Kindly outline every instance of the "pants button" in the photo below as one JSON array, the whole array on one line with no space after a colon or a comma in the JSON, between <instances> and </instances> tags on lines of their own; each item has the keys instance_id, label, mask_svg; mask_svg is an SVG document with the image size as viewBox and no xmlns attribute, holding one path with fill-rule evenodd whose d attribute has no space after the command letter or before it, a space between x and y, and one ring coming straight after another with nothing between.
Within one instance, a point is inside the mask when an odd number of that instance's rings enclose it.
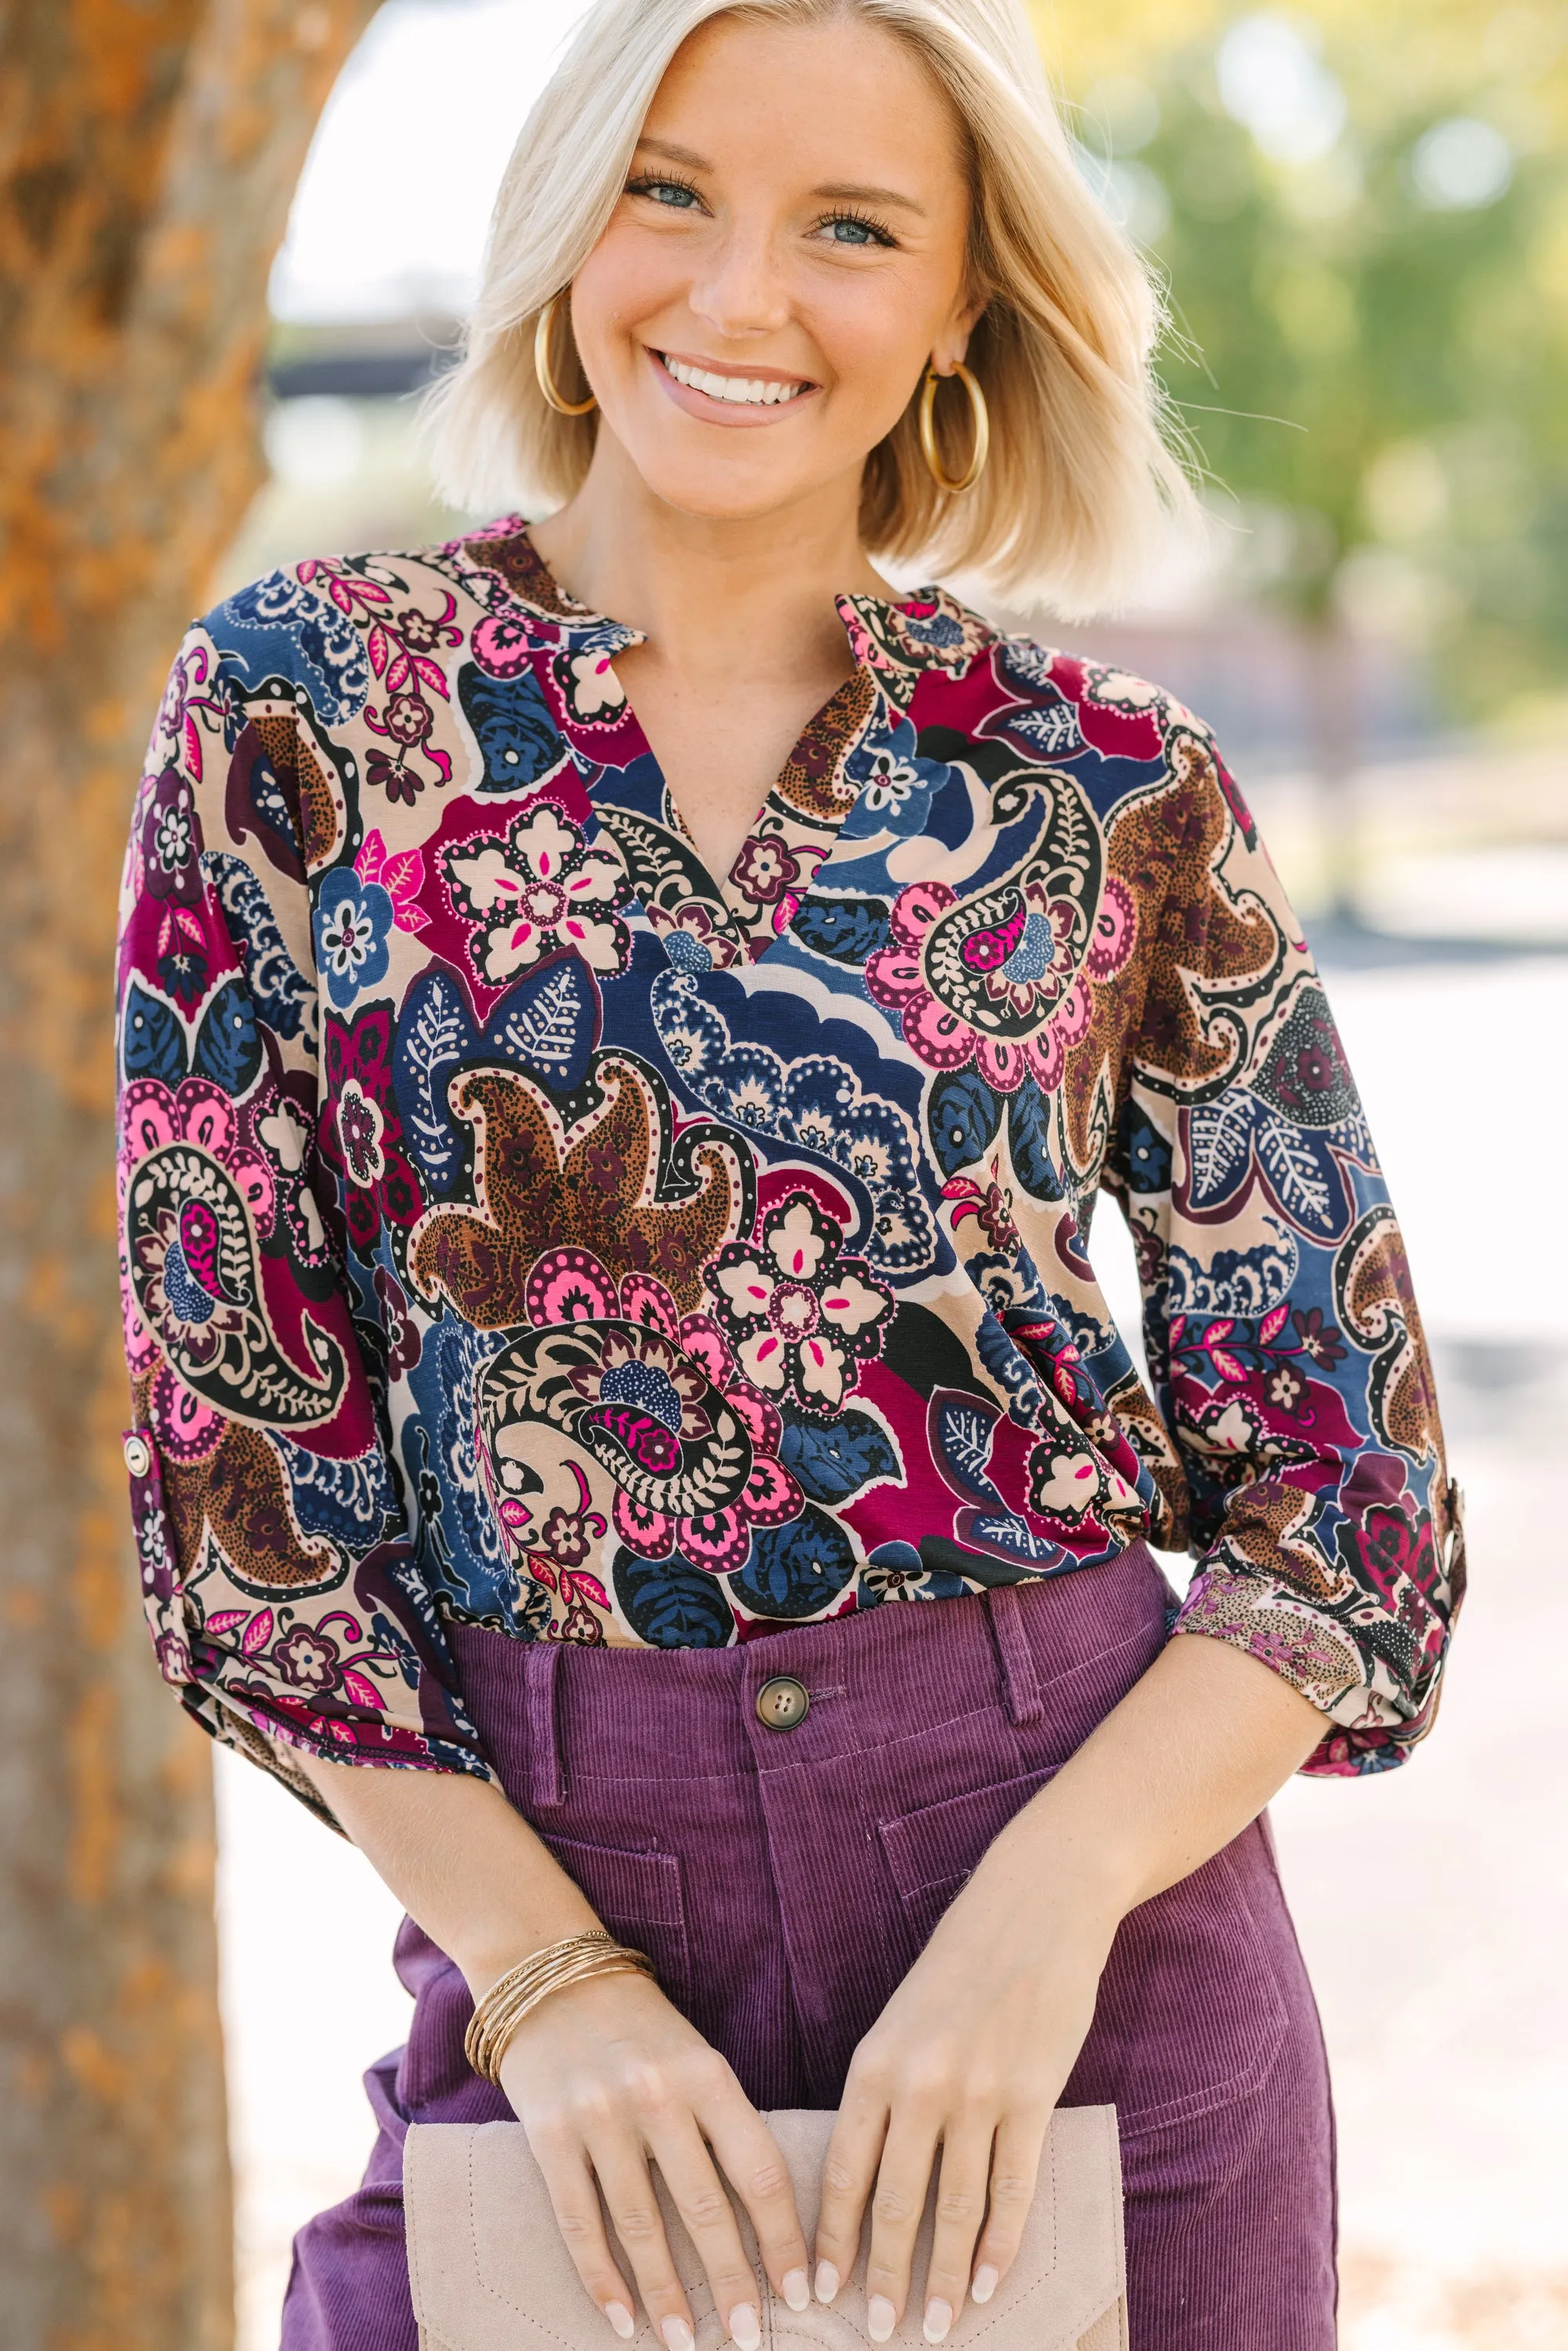
<instances>
[{"instance_id":1,"label":"pants button","mask_svg":"<svg viewBox=\"0 0 1568 2351\"><path fill-rule=\"evenodd\" d=\"M769 1729L783 1731L793 1729L804 1719L810 1705L809 1694L802 1683L791 1677L775 1677L767 1681L758 1692L754 1708L758 1719Z\"/></svg>"}]
</instances>

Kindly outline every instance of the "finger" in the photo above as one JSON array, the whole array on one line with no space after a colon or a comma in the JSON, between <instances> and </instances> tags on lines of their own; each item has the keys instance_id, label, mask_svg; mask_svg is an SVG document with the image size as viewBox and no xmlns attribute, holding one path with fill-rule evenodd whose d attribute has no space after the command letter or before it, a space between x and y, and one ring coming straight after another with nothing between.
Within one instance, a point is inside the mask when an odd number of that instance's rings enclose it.
<instances>
[{"instance_id":1,"label":"finger","mask_svg":"<svg viewBox=\"0 0 1568 2351\"><path fill-rule=\"evenodd\" d=\"M906 2304L915 2244L926 2203L938 2143L939 2126L934 2112L928 2121L918 2105L902 2099L891 2115L872 2202L872 2231L866 2274L868 2334L874 2344L886 2341L902 2317Z\"/></svg>"},{"instance_id":2,"label":"finger","mask_svg":"<svg viewBox=\"0 0 1568 2351\"><path fill-rule=\"evenodd\" d=\"M562 2158L536 2147L557 2223L585 2290L622 2340L630 2340L634 2333L633 2297L612 2257L605 2230L598 2189L585 2159Z\"/></svg>"},{"instance_id":3,"label":"finger","mask_svg":"<svg viewBox=\"0 0 1568 2351\"><path fill-rule=\"evenodd\" d=\"M962 2306L968 2289L977 2241L985 2220L992 2153L993 2124L953 2124L946 2132L942 2149L932 2249L925 2283L924 2335L930 2344L943 2341Z\"/></svg>"},{"instance_id":4,"label":"finger","mask_svg":"<svg viewBox=\"0 0 1568 2351\"><path fill-rule=\"evenodd\" d=\"M858 2082L852 2067L824 2159L816 2241L814 2290L819 2302L831 2303L854 2266L858 2255L865 2208L873 2188L886 2135L888 2109L884 2095Z\"/></svg>"},{"instance_id":5,"label":"finger","mask_svg":"<svg viewBox=\"0 0 1568 2351\"><path fill-rule=\"evenodd\" d=\"M1005 2117L998 2129L991 2164L987 2218L977 2249L970 2290L972 2299L980 2304L988 2301L1017 2256L1036 2188L1042 2148L1051 2117L1018 2114Z\"/></svg>"},{"instance_id":6,"label":"finger","mask_svg":"<svg viewBox=\"0 0 1568 2351\"><path fill-rule=\"evenodd\" d=\"M708 2148L690 2112L670 2116L650 2137L649 2147L707 2277L716 2310L741 2351L757 2351L760 2341L760 2295L755 2271L744 2250L734 2209Z\"/></svg>"},{"instance_id":7,"label":"finger","mask_svg":"<svg viewBox=\"0 0 1568 2351\"><path fill-rule=\"evenodd\" d=\"M645 2308L667 2351L693 2351L695 2336L690 2308L669 2248L663 2218L643 2147L628 2132L590 2140L588 2151L613 2226L631 2264Z\"/></svg>"},{"instance_id":8,"label":"finger","mask_svg":"<svg viewBox=\"0 0 1568 2351\"><path fill-rule=\"evenodd\" d=\"M752 2222L763 2264L769 2280L792 2311L804 2312L810 2302L808 2254L787 2164L771 2133L737 2083L731 2091L698 2110L696 2119L722 2170L739 2195Z\"/></svg>"}]
</instances>

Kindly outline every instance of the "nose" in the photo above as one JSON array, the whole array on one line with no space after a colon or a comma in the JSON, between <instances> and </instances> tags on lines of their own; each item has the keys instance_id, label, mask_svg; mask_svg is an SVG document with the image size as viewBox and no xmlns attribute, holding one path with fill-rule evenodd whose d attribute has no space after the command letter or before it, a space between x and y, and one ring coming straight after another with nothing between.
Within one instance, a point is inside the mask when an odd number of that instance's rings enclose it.
<instances>
[{"instance_id":1,"label":"nose","mask_svg":"<svg viewBox=\"0 0 1568 2351\"><path fill-rule=\"evenodd\" d=\"M737 222L706 256L706 265L690 291L691 308L720 335L739 340L778 331L788 320L790 309L777 256L765 228Z\"/></svg>"}]
</instances>

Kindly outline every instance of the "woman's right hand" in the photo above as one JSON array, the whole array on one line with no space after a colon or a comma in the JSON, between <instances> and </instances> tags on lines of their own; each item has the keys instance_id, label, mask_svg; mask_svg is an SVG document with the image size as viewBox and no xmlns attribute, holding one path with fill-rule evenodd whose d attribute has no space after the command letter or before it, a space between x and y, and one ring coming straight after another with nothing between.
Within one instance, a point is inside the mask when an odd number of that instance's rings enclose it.
<instances>
[{"instance_id":1,"label":"woman's right hand","mask_svg":"<svg viewBox=\"0 0 1568 2351\"><path fill-rule=\"evenodd\" d=\"M649 2166L655 2161L707 2275L715 2304L740 2351L755 2351L761 2338L756 2282L719 2170L733 2185L750 2217L768 2277L790 2308L801 2312L810 2303L806 2247L783 2155L728 2065L647 1978L629 1973L590 1980L561 1989L526 2019L501 2058L500 2080L543 2173L561 2233L589 2294L624 2340L633 2335L632 2296L609 2248L599 2190L633 2272L637 2290L668 2351L693 2351L693 2317L670 2252Z\"/></svg>"}]
</instances>

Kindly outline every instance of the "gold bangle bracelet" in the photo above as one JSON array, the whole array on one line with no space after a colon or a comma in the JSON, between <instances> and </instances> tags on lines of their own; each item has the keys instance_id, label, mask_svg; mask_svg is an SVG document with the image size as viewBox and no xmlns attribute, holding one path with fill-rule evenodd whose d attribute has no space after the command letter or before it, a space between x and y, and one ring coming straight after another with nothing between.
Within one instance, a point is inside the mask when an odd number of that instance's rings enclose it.
<instances>
[{"instance_id":1,"label":"gold bangle bracelet","mask_svg":"<svg viewBox=\"0 0 1568 2351\"><path fill-rule=\"evenodd\" d=\"M653 1976L651 1965L641 1953L611 1949L562 1966L525 1995L516 1997L502 2012L486 2018L486 2030L465 2043L471 2064L482 2077L499 2085L499 2068L507 2050L523 2021L549 1998L571 1985L606 1976L632 1973Z\"/></svg>"},{"instance_id":2,"label":"gold bangle bracelet","mask_svg":"<svg viewBox=\"0 0 1568 2351\"><path fill-rule=\"evenodd\" d=\"M465 2034L465 2053L474 2071L498 2086L498 2068L505 2051L523 2020L546 1999L568 1985L611 1974L632 1972L653 1976L653 1963L644 1953L619 1945L604 1929L595 1929L549 1947L528 1957L494 1983L476 2004Z\"/></svg>"}]
</instances>

